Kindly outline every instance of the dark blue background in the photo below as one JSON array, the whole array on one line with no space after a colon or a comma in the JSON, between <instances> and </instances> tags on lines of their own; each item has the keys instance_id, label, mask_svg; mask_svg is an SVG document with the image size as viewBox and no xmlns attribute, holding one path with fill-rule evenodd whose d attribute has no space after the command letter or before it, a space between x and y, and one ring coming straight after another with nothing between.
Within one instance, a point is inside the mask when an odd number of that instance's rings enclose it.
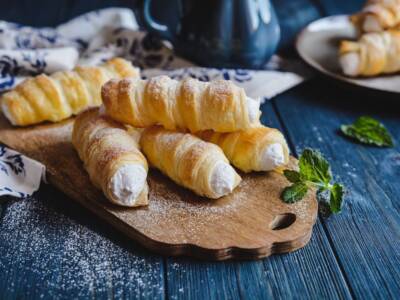
<instances>
[{"instance_id":1,"label":"dark blue background","mask_svg":"<svg viewBox=\"0 0 400 300\"><path fill-rule=\"evenodd\" d=\"M336 178L346 186L346 200L342 214L326 219L318 218L310 244L296 252L248 262L201 262L183 258L167 258L152 254L137 245L50 186L43 185L38 193L25 201L11 200L2 204L3 210L0 220L0 299L93 298L221 299L292 298L323 299L398 299L400 292L400 184L400 113L399 96L389 97L385 94L354 89L316 75L313 79L277 97L263 105L263 123L281 129L288 140L293 155L299 155L305 147L318 148L329 160ZM112 6L133 6L140 11L140 4L133 1L1 1L0 18L37 26L51 26L67 20L74 16L96 8ZM294 55L291 45L296 33L306 24L323 16L357 11L364 1L334 0L274 0L282 28L282 48ZM350 123L365 113L382 121L392 133L396 147L383 149L356 144L338 134L339 125ZM154 0L163 3L168 10L168 1ZM90 279L80 278L85 273Z\"/></svg>"},{"instance_id":2,"label":"dark blue background","mask_svg":"<svg viewBox=\"0 0 400 300\"><path fill-rule=\"evenodd\" d=\"M96 9L115 6L132 8L136 13L139 23L142 23L141 15L142 1L138 0L107 0L105 1L99 0L14 0L0 0L0 20L4 20L11 21L33 26L55 26L72 18L83 13ZM331 14L338 13L349 13L357 7L361 7L362 0L350 1L343 0L335 1L325 1L324 6L317 1L279 0L273 0L281 25L283 33L281 45L285 46L289 46L299 29L312 20L318 18L321 14L325 14L328 8ZM167 21L163 16L170 15L171 7L170 2L175 0L152 0L157 5L162 6L162 9L157 10L163 14L154 16L163 23ZM169 22L174 24L173 18L168 18ZM334 2L340 2L337 6ZM313 3L312 7L307 3Z\"/></svg>"}]
</instances>

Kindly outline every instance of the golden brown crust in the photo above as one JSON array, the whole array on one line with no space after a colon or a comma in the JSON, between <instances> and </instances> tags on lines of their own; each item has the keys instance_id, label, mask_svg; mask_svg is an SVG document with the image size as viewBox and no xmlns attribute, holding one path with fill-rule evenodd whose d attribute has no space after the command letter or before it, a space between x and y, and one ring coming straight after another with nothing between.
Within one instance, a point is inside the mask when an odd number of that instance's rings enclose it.
<instances>
[{"instance_id":1,"label":"golden brown crust","mask_svg":"<svg viewBox=\"0 0 400 300\"><path fill-rule=\"evenodd\" d=\"M262 157L263 153L268 146L276 143L281 145L284 152L284 164L287 164L289 160L289 149L282 133L277 129L260 126L262 127L248 129L243 131L239 131L230 133L218 133L211 131L204 131L197 134L201 139L215 144L219 146L232 164L239 169L245 172L258 171L262 171Z\"/></svg>"},{"instance_id":2,"label":"golden brown crust","mask_svg":"<svg viewBox=\"0 0 400 300\"><path fill-rule=\"evenodd\" d=\"M136 127L146 127L157 124L161 124L167 129L173 130L180 129L187 129L192 132L210 129L219 132L227 132L254 127L259 125L258 115L254 122L249 119L246 96L244 90L236 86L232 82L220 80L208 83L189 78L181 81L172 80L166 76L157 76L148 80L128 79L115 80L104 85L102 89L102 98L108 114L114 119Z\"/></svg>"},{"instance_id":3,"label":"golden brown crust","mask_svg":"<svg viewBox=\"0 0 400 300\"><path fill-rule=\"evenodd\" d=\"M129 135L124 126L106 116L98 114L98 108L90 109L78 115L75 121L72 136L72 142L80 157L83 162L92 182L97 188L102 189L106 197L111 201L117 204L127 205L126 203L122 203L115 198L110 188L110 181L118 169L129 164L140 164L147 172L148 168L146 159L139 150L137 142ZM138 198L129 206L134 206L147 204L147 193L142 191ZM143 189L147 191L147 183Z\"/></svg>"},{"instance_id":4,"label":"golden brown crust","mask_svg":"<svg viewBox=\"0 0 400 300\"><path fill-rule=\"evenodd\" d=\"M339 53L340 55L343 54L350 52L359 51L359 45L358 43L353 41L343 40L344 41L340 41L339 48Z\"/></svg>"},{"instance_id":5,"label":"golden brown crust","mask_svg":"<svg viewBox=\"0 0 400 300\"><path fill-rule=\"evenodd\" d=\"M229 162L222 151L218 146L205 142L198 138L190 134L181 133L167 130L159 126L154 126L145 129L142 134L140 142L142 149L151 165L157 168L177 183L196 192L197 194L211 198L216 198L221 197L212 190L210 184L210 176L217 162ZM235 187L240 183L240 176L236 173L235 183Z\"/></svg>"},{"instance_id":6,"label":"golden brown crust","mask_svg":"<svg viewBox=\"0 0 400 300\"><path fill-rule=\"evenodd\" d=\"M127 61L119 58L115 58L98 67L85 67L77 66L74 70L70 71L57 72L49 76L42 74L33 78L29 78L20 84L13 90L4 94L0 100L1 107L6 116L12 124L22 126L34 124L46 121L57 122L76 114L90 107L100 106L101 102L101 85L111 78L120 78L128 76L133 77L139 77L139 71L135 68Z\"/></svg>"},{"instance_id":7,"label":"golden brown crust","mask_svg":"<svg viewBox=\"0 0 400 300\"><path fill-rule=\"evenodd\" d=\"M363 34L357 42L347 41L342 41L339 48L339 56L345 55L351 53L358 55L359 66L358 67L358 72L353 76L375 76L381 74L386 74L395 73L400 71L400 30L389 30L384 32Z\"/></svg>"},{"instance_id":8,"label":"golden brown crust","mask_svg":"<svg viewBox=\"0 0 400 300\"><path fill-rule=\"evenodd\" d=\"M354 25L362 31L367 32L374 32L388 29L392 29L400 24L400 0L368 0L360 12L353 15L350 18ZM368 17L373 18L380 28L378 30L374 30L365 26L365 22Z\"/></svg>"}]
</instances>

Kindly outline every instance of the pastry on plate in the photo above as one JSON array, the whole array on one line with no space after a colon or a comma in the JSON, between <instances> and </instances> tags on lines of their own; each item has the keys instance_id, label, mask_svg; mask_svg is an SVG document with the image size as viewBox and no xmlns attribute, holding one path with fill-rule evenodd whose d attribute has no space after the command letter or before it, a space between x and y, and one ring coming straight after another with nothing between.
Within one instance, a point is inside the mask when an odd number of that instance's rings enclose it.
<instances>
[{"instance_id":1,"label":"pastry on plate","mask_svg":"<svg viewBox=\"0 0 400 300\"><path fill-rule=\"evenodd\" d=\"M226 156L233 165L244 172L259 171L270 171L287 164L289 160L289 150L285 139L282 133L276 129L260 126L260 127L229 133L219 133L211 131L204 131L197 134L203 140L216 144L222 149Z\"/></svg>"},{"instance_id":2,"label":"pastry on plate","mask_svg":"<svg viewBox=\"0 0 400 300\"><path fill-rule=\"evenodd\" d=\"M32 78L27 79L18 85L12 90L1 96L0 101L1 110L10 122L14 125L24 126L48 121L57 122L79 113L87 108L101 105L101 87L104 83L113 78L132 77L139 77L139 70L133 67L130 62L120 58L115 58L97 67L81 66L77 66L73 71L62 71L54 73L49 76L42 74Z\"/></svg>"},{"instance_id":3,"label":"pastry on plate","mask_svg":"<svg viewBox=\"0 0 400 300\"><path fill-rule=\"evenodd\" d=\"M229 162L221 149L217 146L211 143L206 142L190 134L166 130L160 126L153 126L145 129L142 134L140 142L142 151L146 156L150 165L157 168L178 184L190 189L199 195L211 198L219 198L232 192L239 183L241 179Z\"/></svg>"},{"instance_id":4,"label":"pastry on plate","mask_svg":"<svg viewBox=\"0 0 400 300\"><path fill-rule=\"evenodd\" d=\"M390 30L382 32L363 34L358 41L341 41L339 48L339 61L344 74L348 76L374 76L382 74L386 74L395 73L400 71L400 30Z\"/></svg>"},{"instance_id":5,"label":"pastry on plate","mask_svg":"<svg viewBox=\"0 0 400 300\"><path fill-rule=\"evenodd\" d=\"M72 142L89 175L90 179L95 186L103 191L104 195L112 202L118 205L132 207L148 204L148 186L146 181L148 169L147 161L142 153L140 152L138 143L134 140L127 131L124 126L104 115L99 114L97 107L84 112L77 116L74 125L72 136Z\"/></svg>"},{"instance_id":6,"label":"pastry on plate","mask_svg":"<svg viewBox=\"0 0 400 300\"><path fill-rule=\"evenodd\" d=\"M102 89L102 96L107 114L116 120L137 127L146 127L157 124L162 125L168 130L186 129L193 133L198 131L211 129L217 132L229 132L258 126L260 113L258 100L247 97L243 89L235 85L230 81L220 80L209 82L202 82L191 78L180 81L174 80L166 76L158 76L147 80L135 79L130 78L126 79L112 80L105 84Z\"/></svg>"},{"instance_id":7,"label":"pastry on plate","mask_svg":"<svg viewBox=\"0 0 400 300\"><path fill-rule=\"evenodd\" d=\"M363 32L379 32L384 30L393 28L400 25L400 0L368 0L365 5L360 12L351 16L351 21Z\"/></svg>"}]
</instances>

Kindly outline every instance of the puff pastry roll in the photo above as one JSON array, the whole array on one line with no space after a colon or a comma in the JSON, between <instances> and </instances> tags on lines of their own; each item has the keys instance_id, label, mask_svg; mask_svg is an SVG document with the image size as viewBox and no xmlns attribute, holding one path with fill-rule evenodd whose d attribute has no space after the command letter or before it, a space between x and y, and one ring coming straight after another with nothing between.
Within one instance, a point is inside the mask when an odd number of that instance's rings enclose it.
<instances>
[{"instance_id":1,"label":"puff pastry roll","mask_svg":"<svg viewBox=\"0 0 400 300\"><path fill-rule=\"evenodd\" d=\"M344 74L350 76L373 76L381 74L385 74L394 73L400 71L400 31L394 30L390 30L377 33L370 33L362 35L360 39L356 42L350 41L342 41L339 48L339 60Z\"/></svg>"},{"instance_id":2,"label":"puff pastry roll","mask_svg":"<svg viewBox=\"0 0 400 300\"><path fill-rule=\"evenodd\" d=\"M138 77L139 73L138 69L133 67L128 61L120 58L115 58L98 67L85 67L77 66L74 70L58 72L54 73L50 76L43 74L28 79L19 84L12 90L4 94L0 100L1 109L10 122L14 125L24 126L39 123L45 121L49 121L56 122L67 118L80 112L89 107L101 105L101 86L110 79L114 78L131 77Z\"/></svg>"},{"instance_id":3,"label":"puff pastry roll","mask_svg":"<svg viewBox=\"0 0 400 300\"><path fill-rule=\"evenodd\" d=\"M82 113L75 120L72 136L72 142L80 157L83 162L92 182L97 188L101 189L106 197L112 202L119 205L131 207L148 204L148 188L146 180L148 169L147 161L139 149L138 143L129 135L124 126L112 120L107 116L98 114L98 109L94 108Z\"/></svg>"},{"instance_id":4,"label":"puff pastry roll","mask_svg":"<svg viewBox=\"0 0 400 300\"><path fill-rule=\"evenodd\" d=\"M400 23L400 0L370 0L366 2L366 3L361 12L351 16L351 21L363 32L378 32L398 26Z\"/></svg>"},{"instance_id":5,"label":"puff pastry roll","mask_svg":"<svg viewBox=\"0 0 400 300\"><path fill-rule=\"evenodd\" d=\"M262 127L248 129L243 131L239 131L230 133L218 133L211 131L200 132L198 135L201 139L218 145L232 164L239 169L245 172L258 171L270 171L287 164L289 160L289 150L285 139L282 133L276 129L260 126Z\"/></svg>"},{"instance_id":6,"label":"puff pastry roll","mask_svg":"<svg viewBox=\"0 0 400 300\"><path fill-rule=\"evenodd\" d=\"M191 134L169 131L159 126L153 126L145 129L142 134L140 142L143 151L149 161L150 165L157 168L177 183L191 190L200 195L210 198L219 198L232 192L236 186L240 183L241 179L234 169L230 165L222 150L217 146L213 144L205 142Z\"/></svg>"},{"instance_id":7,"label":"puff pastry roll","mask_svg":"<svg viewBox=\"0 0 400 300\"><path fill-rule=\"evenodd\" d=\"M163 125L167 129L173 130L178 129L187 129L192 132L210 129L219 132L228 132L253 127L259 124L259 101L246 97L244 90L236 86L232 82L221 80L210 82L202 82L191 78L180 81L173 80L166 76L157 76L148 80L130 79L111 80L102 87L102 97L107 113L116 120L137 127L146 127L157 124Z\"/></svg>"}]
</instances>

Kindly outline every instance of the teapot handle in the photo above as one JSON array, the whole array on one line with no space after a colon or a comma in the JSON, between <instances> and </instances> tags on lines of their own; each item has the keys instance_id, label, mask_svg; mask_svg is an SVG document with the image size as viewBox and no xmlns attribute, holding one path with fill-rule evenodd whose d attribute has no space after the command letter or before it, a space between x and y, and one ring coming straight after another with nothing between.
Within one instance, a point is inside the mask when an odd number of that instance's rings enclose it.
<instances>
[{"instance_id":1,"label":"teapot handle","mask_svg":"<svg viewBox=\"0 0 400 300\"><path fill-rule=\"evenodd\" d=\"M173 36L170 30L167 25L161 24L154 20L151 14L151 1L153 0L144 0L144 5L143 10L144 14L144 21L146 26L149 30L149 31L153 32L157 34L163 38L171 41L173 38Z\"/></svg>"}]
</instances>

